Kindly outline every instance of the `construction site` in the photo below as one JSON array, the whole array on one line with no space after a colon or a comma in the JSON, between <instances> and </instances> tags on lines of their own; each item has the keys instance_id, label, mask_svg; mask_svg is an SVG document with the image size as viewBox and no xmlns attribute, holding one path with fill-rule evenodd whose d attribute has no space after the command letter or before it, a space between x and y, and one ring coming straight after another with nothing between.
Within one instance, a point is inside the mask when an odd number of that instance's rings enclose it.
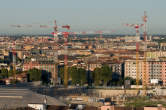
<instances>
[{"instance_id":1,"label":"construction site","mask_svg":"<svg viewBox=\"0 0 166 110\"><path fill-rule=\"evenodd\" d=\"M36 36L23 36L16 38L5 37L0 39L1 47L1 74L0 78L1 88L0 97L4 99L0 101L3 107L10 108L10 106L6 106L6 103L11 101L14 106L11 107L19 107L19 104L14 104L14 102L18 102L21 106L25 106L29 104L30 107L34 108L35 104L39 107L40 106L44 109L44 105L62 106L75 110L86 110L86 107L95 107L92 109L101 110L151 110L144 107L156 107L162 110L165 110L166 103L166 49L166 43L161 42L162 38L148 35L147 25L148 21L147 12L145 11L140 24L138 23L131 24L127 23L123 24L123 27L129 29L134 29L135 35L130 36L110 35L101 30L95 31L93 33L83 32L72 32L72 26L68 25L57 25L56 19L54 22L54 26L39 24L39 29L53 29L53 32L48 35ZM16 25L11 25L11 27L16 29L27 28L32 28L34 25L25 25L20 24ZM40 100L31 100L35 97ZM39 106L38 103L43 104ZM114 33L114 30L110 31ZM21 100L27 100L22 102Z\"/></svg>"}]
</instances>

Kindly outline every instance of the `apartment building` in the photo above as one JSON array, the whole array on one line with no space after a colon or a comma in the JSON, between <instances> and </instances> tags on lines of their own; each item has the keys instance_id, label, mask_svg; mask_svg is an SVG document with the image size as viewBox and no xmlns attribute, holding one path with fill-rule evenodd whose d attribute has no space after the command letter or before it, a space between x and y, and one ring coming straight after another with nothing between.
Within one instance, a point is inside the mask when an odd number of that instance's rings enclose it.
<instances>
[{"instance_id":1,"label":"apartment building","mask_svg":"<svg viewBox=\"0 0 166 110\"><path fill-rule=\"evenodd\" d=\"M25 62L23 65L23 71L28 71L30 69L36 68L40 70L46 70L44 71L50 72L53 79L57 79L57 65L55 63L48 61L32 61L28 62Z\"/></svg>"},{"instance_id":2,"label":"apartment building","mask_svg":"<svg viewBox=\"0 0 166 110\"><path fill-rule=\"evenodd\" d=\"M143 60L139 60L138 68L139 78L140 79L143 81L146 81L147 84L151 84L155 82L154 81L158 82L162 82L164 86L165 84L166 86L166 62L164 61L147 61L146 64ZM131 77L135 79L136 79L137 75L137 71L136 66L137 66L136 64L136 60L126 60L125 63L125 77Z\"/></svg>"},{"instance_id":3,"label":"apartment building","mask_svg":"<svg viewBox=\"0 0 166 110\"><path fill-rule=\"evenodd\" d=\"M121 76L123 75L123 69L124 67L123 66L124 64L120 62L116 62L114 63L115 62L107 64L110 65L108 66L112 68L112 72L115 74L117 74Z\"/></svg>"}]
</instances>

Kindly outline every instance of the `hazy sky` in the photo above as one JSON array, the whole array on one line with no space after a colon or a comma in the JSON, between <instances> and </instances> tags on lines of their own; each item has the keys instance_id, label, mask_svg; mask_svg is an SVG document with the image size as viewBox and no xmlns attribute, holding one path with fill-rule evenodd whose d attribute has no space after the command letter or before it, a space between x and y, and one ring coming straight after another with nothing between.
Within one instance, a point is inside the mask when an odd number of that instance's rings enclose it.
<instances>
[{"instance_id":1,"label":"hazy sky","mask_svg":"<svg viewBox=\"0 0 166 110\"><path fill-rule=\"evenodd\" d=\"M23 33L27 32L34 33L47 33L53 31L53 29L42 29L38 28L38 24L44 24L53 25L53 21L56 19L58 25L62 25L67 24L71 25L72 31L90 31L101 30L110 31L115 30L114 34L115 33L134 33L133 29L124 26L121 24L128 23L142 23L142 17L145 10L146 10L149 18L148 26L149 30L149 33L160 33L165 34L166 24L165 19L166 21L166 0L0 0L0 33L4 33L6 32L13 33L11 32ZM33 28L28 28L16 29L9 26L13 24L34 24Z\"/></svg>"}]
</instances>

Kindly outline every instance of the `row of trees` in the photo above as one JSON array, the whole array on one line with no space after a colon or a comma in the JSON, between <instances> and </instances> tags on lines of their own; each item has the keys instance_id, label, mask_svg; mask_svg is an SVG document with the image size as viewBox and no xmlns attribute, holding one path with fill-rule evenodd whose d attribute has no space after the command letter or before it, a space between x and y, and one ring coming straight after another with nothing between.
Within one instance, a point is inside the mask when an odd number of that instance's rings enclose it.
<instances>
[{"instance_id":1,"label":"row of trees","mask_svg":"<svg viewBox=\"0 0 166 110\"><path fill-rule=\"evenodd\" d=\"M50 83L51 74L48 72L43 70L39 70L39 69L34 68L27 71L28 78L28 81L32 82L35 81L42 81L43 84L47 84Z\"/></svg>"},{"instance_id":2,"label":"row of trees","mask_svg":"<svg viewBox=\"0 0 166 110\"><path fill-rule=\"evenodd\" d=\"M14 73L13 69L10 69L8 72L8 69L4 68L3 67L0 71L0 79L8 78L9 77L15 75L13 74L18 74L22 73L20 71L16 70L15 73Z\"/></svg>"},{"instance_id":3,"label":"row of trees","mask_svg":"<svg viewBox=\"0 0 166 110\"><path fill-rule=\"evenodd\" d=\"M28 81L32 82L35 81L41 81L45 84L51 83L50 82L50 80L51 76L49 72L43 70L39 70L39 69L34 68L32 69L31 69L27 71ZM17 71L13 71L11 68L8 72L8 69L2 68L0 71L0 80L3 79L8 78L14 76L14 74L18 75L16 74L20 74L23 72L16 70Z\"/></svg>"},{"instance_id":4,"label":"row of trees","mask_svg":"<svg viewBox=\"0 0 166 110\"><path fill-rule=\"evenodd\" d=\"M78 85L76 84L82 85L86 84L90 82L90 83L94 83L96 86L103 85L107 85L112 79L112 71L110 67L106 65L102 66L101 68L97 68L92 72L88 73L90 72L88 72L84 69L83 68L71 67L68 68L68 78L72 85ZM63 82L64 77L64 68L60 68L60 76L62 80L62 84L64 81Z\"/></svg>"},{"instance_id":5,"label":"row of trees","mask_svg":"<svg viewBox=\"0 0 166 110\"><path fill-rule=\"evenodd\" d=\"M105 65L100 68L95 68L95 69L92 73L92 80L93 82L96 86L101 85L105 85L106 86L112 79L112 70L109 66Z\"/></svg>"},{"instance_id":6,"label":"row of trees","mask_svg":"<svg viewBox=\"0 0 166 110\"><path fill-rule=\"evenodd\" d=\"M95 68L95 70L91 72L87 72L86 70L82 68L72 67L68 67L68 77L69 83L71 83L73 85L77 85L77 84L81 85L88 84L92 84L96 86L109 86L107 85L114 86L119 86L124 84L124 80L130 80L130 84L136 84L136 80L132 78L128 77L124 78L121 76L112 72L112 70L108 65L104 65L100 68ZM28 81L32 82L35 81L42 81L44 85L50 83L51 75L52 74L46 71L42 70L41 70L34 68L27 71ZM7 69L3 68L0 71L0 79L8 78L9 77L14 75L14 73L12 69L9 71ZM61 74L59 74L61 78L62 84L64 81L64 67L61 67L59 73ZM19 74L22 72L18 71L15 71L15 74ZM141 80L140 83L141 85Z\"/></svg>"},{"instance_id":7,"label":"row of trees","mask_svg":"<svg viewBox=\"0 0 166 110\"><path fill-rule=\"evenodd\" d=\"M114 73L113 73L111 68L107 65L104 65L100 68L95 68L95 70L91 72L87 72L85 69L74 67L69 67L68 70L68 75L69 83L70 81L72 85L77 85L77 84L81 85L88 84L86 83L91 84L92 84L96 86L119 86L124 85L124 81L126 80L130 80L130 84L136 84L136 79L134 79L130 77L123 78L121 75ZM60 76L62 80L62 84L64 81L63 82L64 76L64 67L61 67L60 70ZM141 80L140 83L141 85Z\"/></svg>"}]
</instances>

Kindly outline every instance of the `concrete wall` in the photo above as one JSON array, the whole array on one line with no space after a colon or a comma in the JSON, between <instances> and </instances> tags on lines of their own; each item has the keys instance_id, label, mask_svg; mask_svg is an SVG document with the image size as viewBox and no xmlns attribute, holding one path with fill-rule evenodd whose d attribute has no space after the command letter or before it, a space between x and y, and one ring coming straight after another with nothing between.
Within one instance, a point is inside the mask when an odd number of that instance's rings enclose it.
<instances>
[{"instance_id":1,"label":"concrete wall","mask_svg":"<svg viewBox=\"0 0 166 110\"><path fill-rule=\"evenodd\" d=\"M91 95L96 95L100 97L110 97L114 96L123 95L125 94L133 96L137 95L138 91L139 90L110 90L96 89L89 89L88 92L89 93L93 94ZM140 91L141 95L142 95L146 92L143 90Z\"/></svg>"},{"instance_id":2,"label":"concrete wall","mask_svg":"<svg viewBox=\"0 0 166 110\"><path fill-rule=\"evenodd\" d=\"M166 110L166 108L162 107L144 107L144 110Z\"/></svg>"}]
</instances>

